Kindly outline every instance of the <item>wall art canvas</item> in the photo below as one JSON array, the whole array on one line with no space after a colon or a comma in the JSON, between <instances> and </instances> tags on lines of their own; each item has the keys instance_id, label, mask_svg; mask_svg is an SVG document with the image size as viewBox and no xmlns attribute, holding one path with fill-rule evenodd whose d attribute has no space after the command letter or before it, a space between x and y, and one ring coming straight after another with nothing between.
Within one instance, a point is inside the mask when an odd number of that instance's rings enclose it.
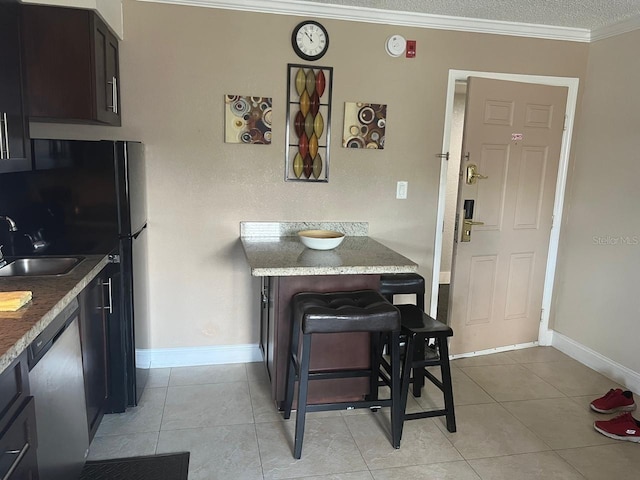
<instances>
[{"instance_id":1,"label":"wall art canvas","mask_svg":"<svg viewBox=\"0 0 640 480\"><path fill-rule=\"evenodd\" d=\"M286 140L287 146L285 168L285 180L290 181L321 182L327 182L329 173L329 154L331 123L332 67L304 66L306 65L288 64L288 83Z\"/></svg>"},{"instance_id":2,"label":"wall art canvas","mask_svg":"<svg viewBox=\"0 0 640 480\"><path fill-rule=\"evenodd\" d=\"M358 102L345 102L345 110L343 140L343 147L354 148L383 149L385 144L385 131L387 111L387 105L383 104L378 104Z\"/></svg>"},{"instance_id":3,"label":"wall art canvas","mask_svg":"<svg viewBox=\"0 0 640 480\"><path fill-rule=\"evenodd\" d=\"M266 97L231 95L225 95L225 142L230 143L253 144L271 144L272 134L272 97Z\"/></svg>"}]
</instances>

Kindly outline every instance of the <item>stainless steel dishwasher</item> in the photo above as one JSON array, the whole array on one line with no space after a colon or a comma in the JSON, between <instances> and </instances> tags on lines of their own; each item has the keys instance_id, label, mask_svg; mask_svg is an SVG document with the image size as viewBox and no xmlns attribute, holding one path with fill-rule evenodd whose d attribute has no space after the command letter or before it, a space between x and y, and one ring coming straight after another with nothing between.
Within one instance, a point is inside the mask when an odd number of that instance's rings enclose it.
<instances>
[{"instance_id":1,"label":"stainless steel dishwasher","mask_svg":"<svg viewBox=\"0 0 640 480\"><path fill-rule=\"evenodd\" d=\"M78 301L74 299L33 342L29 348L29 375L30 389L35 401L37 440L38 438L37 457L40 480L68 480L78 478L88 453L89 442L79 329L78 310Z\"/></svg>"}]
</instances>

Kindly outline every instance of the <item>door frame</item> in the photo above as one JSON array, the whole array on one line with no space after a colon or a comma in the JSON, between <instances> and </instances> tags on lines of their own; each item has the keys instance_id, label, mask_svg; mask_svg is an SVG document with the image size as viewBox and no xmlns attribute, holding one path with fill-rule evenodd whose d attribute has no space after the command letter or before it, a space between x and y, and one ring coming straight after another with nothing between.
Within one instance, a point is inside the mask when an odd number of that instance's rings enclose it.
<instances>
[{"instance_id":1,"label":"door frame","mask_svg":"<svg viewBox=\"0 0 640 480\"><path fill-rule=\"evenodd\" d=\"M553 209L553 223L551 231L546 266L538 340L538 345L551 345L552 332L549 328L549 316L555 277L563 208L564 204L570 152L577 103L579 78L474 71L449 69L442 152L449 152L451 140L451 129L456 81L465 81L471 76L526 83L568 87L565 117L565 127L563 133ZM430 315L436 319L443 236L448 160L443 157L441 163L435 238L433 270L431 292Z\"/></svg>"}]
</instances>

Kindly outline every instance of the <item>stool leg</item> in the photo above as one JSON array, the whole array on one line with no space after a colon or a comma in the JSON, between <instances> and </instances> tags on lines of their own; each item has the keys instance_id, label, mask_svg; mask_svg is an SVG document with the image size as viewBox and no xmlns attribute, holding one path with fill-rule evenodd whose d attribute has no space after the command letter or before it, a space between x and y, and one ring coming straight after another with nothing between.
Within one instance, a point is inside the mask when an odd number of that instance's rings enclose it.
<instances>
[{"instance_id":1,"label":"stool leg","mask_svg":"<svg viewBox=\"0 0 640 480\"><path fill-rule=\"evenodd\" d=\"M424 300L425 292L418 292L416 295L416 303L419 308L424 312L425 310L425 302Z\"/></svg>"},{"instance_id":2,"label":"stool leg","mask_svg":"<svg viewBox=\"0 0 640 480\"><path fill-rule=\"evenodd\" d=\"M372 332L370 335L370 367L371 371L370 378L369 394L365 398L371 401L378 399L378 381L381 362L380 358L382 354L382 334Z\"/></svg>"},{"instance_id":3,"label":"stool leg","mask_svg":"<svg viewBox=\"0 0 640 480\"><path fill-rule=\"evenodd\" d=\"M304 432L305 424L309 379L311 336L310 334L304 334L299 370L298 391L298 401L296 419L295 437L294 444L294 458L300 459L301 455Z\"/></svg>"},{"instance_id":4,"label":"stool leg","mask_svg":"<svg viewBox=\"0 0 640 480\"><path fill-rule=\"evenodd\" d=\"M408 396L411 375L413 354L413 347L415 340L413 335L407 335L405 343L405 353L402 366L401 379L401 405L399 406L400 412L400 420L399 418L400 426L400 436L401 438L406 412L406 407Z\"/></svg>"},{"instance_id":5,"label":"stool leg","mask_svg":"<svg viewBox=\"0 0 640 480\"><path fill-rule=\"evenodd\" d=\"M413 394L416 398L421 396L421 391L425 384L424 375L424 367L413 367ZM415 363L424 362L425 356L425 347L426 339L422 336L416 336L414 339L413 354L412 358Z\"/></svg>"},{"instance_id":6,"label":"stool leg","mask_svg":"<svg viewBox=\"0 0 640 480\"><path fill-rule=\"evenodd\" d=\"M299 365L296 365L296 359L298 358L298 354L300 330L300 322L293 320L289 352L285 396L285 401L283 407L284 415L284 419L290 419L294 395L295 382L297 378L296 373L299 373Z\"/></svg>"},{"instance_id":7,"label":"stool leg","mask_svg":"<svg viewBox=\"0 0 640 480\"><path fill-rule=\"evenodd\" d=\"M448 432L456 432L456 425L454 407L451 373L448 350L447 338L440 338L437 343L439 350L441 366L442 381L446 414L446 424Z\"/></svg>"},{"instance_id":8,"label":"stool leg","mask_svg":"<svg viewBox=\"0 0 640 480\"><path fill-rule=\"evenodd\" d=\"M400 444L404 419L404 414L403 393L401 379L400 344L399 335L399 331L393 331L390 335L391 353L390 351L391 361L391 400L392 398L391 414L392 446L397 449L400 448Z\"/></svg>"}]
</instances>

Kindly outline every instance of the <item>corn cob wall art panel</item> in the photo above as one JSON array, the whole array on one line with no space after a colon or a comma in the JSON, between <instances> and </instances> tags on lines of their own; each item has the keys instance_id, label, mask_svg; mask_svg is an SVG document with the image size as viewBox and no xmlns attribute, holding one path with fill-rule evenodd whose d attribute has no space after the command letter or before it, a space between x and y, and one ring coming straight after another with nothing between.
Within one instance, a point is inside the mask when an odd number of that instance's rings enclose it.
<instances>
[{"instance_id":1,"label":"corn cob wall art panel","mask_svg":"<svg viewBox=\"0 0 640 480\"><path fill-rule=\"evenodd\" d=\"M333 68L329 67L321 67L304 65L288 64L287 120L286 135L286 160L285 181L328 182L329 174L329 158L332 85Z\"/></svg>"},{"instance_id":2,"label":"corn cob wall art panel","mask_svg":"<svg viewBox=\"0 0 640 480\"><path fill-rule=\"evenodd\" d=\"M225 143L258 144L271 144L272 134L272 97L267 97L232 95L225 95Z\"/></svg>"}]
</instances>

